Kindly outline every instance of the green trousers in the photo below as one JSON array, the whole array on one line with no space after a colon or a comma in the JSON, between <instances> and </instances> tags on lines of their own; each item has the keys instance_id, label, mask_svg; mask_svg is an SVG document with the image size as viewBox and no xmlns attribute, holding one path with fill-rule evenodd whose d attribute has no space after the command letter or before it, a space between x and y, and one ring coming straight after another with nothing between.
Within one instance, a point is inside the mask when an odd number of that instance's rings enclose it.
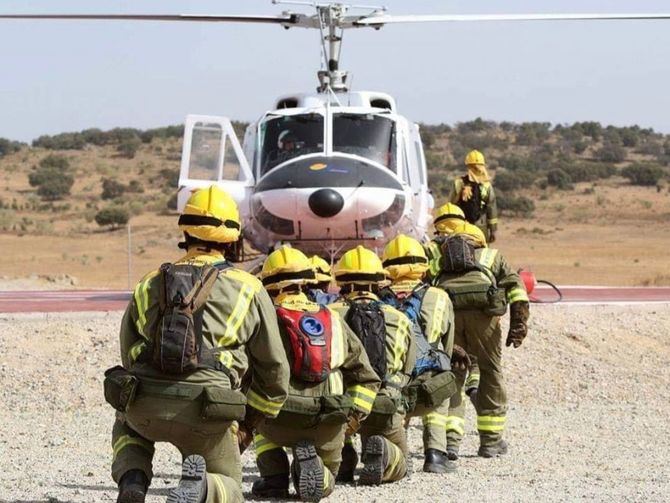
<instances>
[{"instance_id":1,"label":"green trousers","mask_svg":"<svg viewBox=\"0 0 670 503\"><path fill-rule=\"evenodd\" d=\"M422 417L423 429L423 440L424 452L429 449L435 449L446 453L447 443L447 437L446 433L450 404L450 400L446 400L438 407L433 409L417 406L414 411L406 416L407 424L410 418L417 417Z\"/></svg>"},{"instance_id":2,"label":"green trousers","mask_svg":"<svg viewBox=\"0 0 670 503\"><path fill-rule=\"evenodd\" d=\"M477 424L481 445L486 446L494 444L502 438L507 410L507 400L502 371L502 335L499 317L487 315L478 311L456 311L455 316L455 336L454 343L459 345L476 358L480 376L475 406L477 413ZM458 447L464 434L465 394L463 390L466 380L466 373L455 372L458 390L451 398L447 426L447 442L450 447Z\"/></svg>"},{"instance_id":3,"label":"green trousers","mask_svg":"<svg viewBox=\"0 0 670 503\"><path fill-rule=\"evenodd\" d=\"M287 454L283 447L292 447L299 441L309 441L313 443L320 461L324 467L323 496L328 496L333 492L335 485L335 480L342 458L341 453L344 443L344 434L346 425L334 425L322 424L309 428L292 428L273 420L267 420L260 425L254 439L258 469L261 477L283 475L290 476L290 467Z\"/></svg>"},{"instance_id":4,"label":"green trousers","mask_svg":"<svg viewBox=\"0 0 670 503\"><path fill-rule=\"evenodd\" d=\"M361 436L363 453L365 451L367 440L372 436L379 435L383 437L386 445L386 451L388 454L387 462L382 477L382 482L392 482L404 478L407 473L407 460L408 452L407 439L405 425L405 414L398 413L391 416L391 420L385 421L379 421L375 414L371 414L362 424L359 433Z\"/></svg>"},{"instance_id":5,"label":"green trousers","mask_svg":"<svg viewBox=\"0 0 670 503\"><path fill-rule=\"evenodd\" d=\"M242 484L242 470L237 438L237 424L233 422L204 422L201 418L201 403L197 400L193 401L157 398L147 396L137 397L125 414L117 413L112 433L113 458L112 467L112 477L118 483L125 472L134 469L142 470L150 481L153 476L152 463L155 442L168 442L178 448L183 458L193 454L199 454L205 459L207 470L207 503L234 503L243 501Z\"/></svg>"}]
</instances>

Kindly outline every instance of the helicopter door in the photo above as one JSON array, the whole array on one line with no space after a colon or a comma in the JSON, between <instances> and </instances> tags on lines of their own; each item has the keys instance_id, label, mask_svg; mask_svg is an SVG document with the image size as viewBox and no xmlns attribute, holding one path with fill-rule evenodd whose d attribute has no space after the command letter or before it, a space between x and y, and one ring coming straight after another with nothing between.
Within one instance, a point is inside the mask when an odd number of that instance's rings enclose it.
<instances>
[{"instance_id":1,"label":"helicopter door","mask_svg":"<svg viewBox=\"0 0 670 503\"><path fill-rule=\"evenodd\" d=\"M186 117L179 184L178 206L181 211L192 191L215 183L228 192L239 205L241 213L246 214L251 191L254 185L254 179L247 160L233 129L231 121L225 117L197 115L190 115Z\"/></svg>"}]
</instances>

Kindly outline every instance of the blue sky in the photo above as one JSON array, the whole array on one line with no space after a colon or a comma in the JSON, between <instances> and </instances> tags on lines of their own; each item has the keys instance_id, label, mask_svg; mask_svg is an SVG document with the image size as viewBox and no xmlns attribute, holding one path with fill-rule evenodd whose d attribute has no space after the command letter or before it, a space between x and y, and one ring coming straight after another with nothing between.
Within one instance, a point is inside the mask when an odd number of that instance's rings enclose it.
<instances>
[{"instance_id":1,"label":"blue sky","mask_svg":"<svg viewBox=\"0 0 670 503\"><path fill-rule=\"evenodd\" d=\"M276 95L314 89L320 60L318 34L310 30L296 29L287 31L275 26L110 22L0 21L0 136L27 141L40 135L96 127L134 126L143 128L178 123L189 113L224 115L243 120L255 119L268 109ZM670 133L670 21L611 22L425 24L388 26L379 31L357 30L345 33L342 67L353 72L353 89L387 90L397 98L401 113L417 121L432 123L466 121L479 116L493 120L571 122L578 120L594 120L617 125L637 124ZM127 1L96 0L26 1L0 1L2 13L56 12L107 13L179 13L276 14L289 7L272 5L269 0ZM416 1L385 0L391 14L429 13L612 12L668 12L670 5L662 0L613 1L596 0Z\"/></svg>"}]
</instances>

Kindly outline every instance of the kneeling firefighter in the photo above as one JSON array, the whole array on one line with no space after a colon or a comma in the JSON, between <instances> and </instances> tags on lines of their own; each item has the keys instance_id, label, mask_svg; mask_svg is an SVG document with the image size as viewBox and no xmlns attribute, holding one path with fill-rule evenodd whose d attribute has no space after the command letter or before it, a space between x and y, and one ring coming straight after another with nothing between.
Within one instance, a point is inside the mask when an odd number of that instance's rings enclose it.
<instances>
[{"instance_id":1,"label":"kneeling firefighter","mask_svg":"<svg viewBox=\"0 0 670 503\"><path fill-rule=\"evenodd\" d=\"M259 498L275 497L288 498L289 474L293 477L294 485L300 499L306 501L317 501L332 493L340 463L345 434L348 424L353 428L370 413L380 382L370 364L362 345L337 312L309 300L304 291L316 280L315 272L308 258L300 250L282 246L267 257L261 272L262 281L273 297L279 321L281 337L291 370L288 398L278 416L261 424L254 439L258 466L261 478L253 484L252 493ZM290 447L293 452L293 464L291 468L284 447Z\"/></svg>"},{"instance_id":2,"label":"kneeling firefighter","mask_svg":"<svg viewBox=\"0 0 670 503\"><path fill-rule=\"evenodd\" d=\"M378 256L371 250L358 246L344 254L336 264L334 272L343 300L332 305L333 309L338 311L361 341L374 370L382 382L381 389L373 405L371 413L361 426L363 470L358 481L362 484L371 485L400 480L406 475L408 449L404 425L405 413L402 391L409 381L416 358L416 350L409 320L403 313L381 302L377 294L387 281L385 271ZM352 481L358 458L349 437L343 456L343 463L337 480Z\"/></svg>"},{"instance_id":3,"label":"kneeling firefighter","mask_svg":"<svg viewBox=\"0 0 670 503\"><path fill-rule=\"evenodd\" d=\"M143 503L152 477L152 462L155 442L169 442L178 448L183 458L182 477L177 488L169 492L167 502L212 503L242 501L242 472L237 436L238 428L251 430L267 417L277 416L287 396L289 369L277 326L275 310L260 281L242 270L235 269L225 259L223 251L240 236L240 222L237 206L230 196L215 185L192 193L179 220L179 228L184 232L186 255L174 263L167 263L144 277L136 287L121 324L120 343L122 365L105 372L104 388L106 400L118 411L112 433L113 458L112 476L119 486L118 503Z\"/></svg>"},{"instance_id":4,"label":"kneeling firefighter","mask_svg":"<svg viewBox=\"0 0 670 503\"><path fill-rule=\"evenodd\" d=\"M442 243L442 259L441 272L435 284L446 291L452 300L455 312L455 344L461 345L467 352L475 355L480 371L479 389L473 401L478 414L477 423L480 439L479 455L488 458L507 453L507 444L503 439L507 406L507 399L503 378L501 358L502 348L502 338L500 319L510 304L510 327L506 342L507 346L519 347L527 333L527 322L529 315L528 297L523 283L498 250L487 247L483 234L476 226L465 223L450 237ZM452 396L449 414L460 418L464 417L464 406L461 392ZM448 449L457 455L463 431L448 431ZM463 385L463 379L457 379L460 389Z\"/></svg>"},{"instance_id":5,"label":"kneeling firefighter","mask_svg":"<svg viewBox=\"0 0 670 503\"><path fill-rule=\"evenodd\" d=\"M403 312L411 321L417 349L417 357L411 381L405 392L409 410L406 418L423 417L423 437L425 459L423 470L427 472L443 473L457 469L455 463L447 458L447 427L452 418L448 417L449 399L456 391L455 377L451 370L452 366L462 372L467 370L469 359L466 352L460 347L453 344L454 334L454 314L452 304L446 292L421 281L428 268L428 261L423 247L417 240L405 235L399 235L386 245L383 254L383 265L388 272L392 283L380 293L381 300Z\"/></svg>"}]
</instances>

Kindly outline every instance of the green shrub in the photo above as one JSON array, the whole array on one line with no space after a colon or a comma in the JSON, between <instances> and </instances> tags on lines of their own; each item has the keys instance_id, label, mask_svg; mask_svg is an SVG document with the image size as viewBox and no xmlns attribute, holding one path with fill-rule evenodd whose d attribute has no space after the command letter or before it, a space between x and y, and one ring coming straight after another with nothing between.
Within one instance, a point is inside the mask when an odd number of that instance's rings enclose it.
<instances>
[{"instance_id":1,"label":"green shrub","mask_svg":"<svg viewBox=\"0 0 670 503\"><path fill-rule=\"evenodd\" d=\"M60 199L69 194L74 182L74 177L66 171L48 164L39 167L29 174L29 184L34 187L37 187L37 194L44 200L52 201Z\"/></svg>"},{"instance_id":2,"label":"green shrub","mask_svg":"<svg viewBox=\"0 0 670 503\"><path fill-rule=\"evenodd\" d=\"M564 171L570 178L572 182L577 183L609 178L617 173L616 167L608 163L596 163L579 162L575 163L557 163L556 167Z\"/></svg>"},{"instance_id":3,"label":"green shrub","mask_svg":"<svg viewBox=\"0 0 670 503\"><path fill-rule=\"evenodd\" d=\"M39 163L40 168L54 168L58 170L65 171L70 168L70 164L68 159L64 156L56 154L51 154L43 158Z\"/></svg>"},{"instance_id":4,"label":"green shrub","mask_svg":"<svg viewBox=\"0 0 670 503\"><path fill-rule=\"evenodd\" d=\"M144 193L144 188L141 183L137 180L131 180L126 188L126 191L132 193Z\"/></svg>"},{"instance_id":5,"label":"green shrub","mask_svg":"<svg viewBox=\"0 0 670 503\"><path fill-rule=\"evenodd\" d=\"M510 196L500 191L496 192L498 206L502 213L526 218L531 217L535 209L535 205L533 201L527 197L523 196Z\"/></svg>"},{"instance_id":6,"label":"green shrub","mask_svg":"<svg viewBox=\"0 0 670 503\"><path fill-rule=\"evenodd\" d=\"M530 187L534 183L536 176L533 172L526 170L521 170L519 171L503 171L496 173L494 184L496 188L505 191L513 191L522 188Z\"/></svg>"},{"instance_id":7,"label":"green shrub","mask_svg":"<svg viewBox=\"0 0 670 503\"><path fill-rule=\"evenodd\" d=\"M627 154L626 149L622 146L615 143L611 143L607 142L596 153L596 158L601 161L606 162L619 163L625 161Z\"/></svg>"},{"instance_id":8,"label":"green shrub","mask_svg":"<svg viewBox=\"0 0 670 503\"><path fill-rule=\"evenodd\" d=\"M140 147L142 142L139 138L135 136L122 141L117 147L117 151L119 154L121 156L128 159L133 159Z\"/></svg>"},{"instance_id":9,"label":"green shrub","mask_svg":"<svg viewBox=\"0 0 670 503\"><path fill-rule=\"evenodd\" d=\"M553 186L561 190L573 190L572 180L569 174L559 168L551 169L547 174L547 181L550 186Z\"/></svg>"},{"instance_id":10,"label":"green shrub","mask_svg":"<svg viewBox=\"0 0 670 503\"><path fill-rule=\"evenodd\" d=\"M95 221L100 227L107 226L111 228L117 228L128 223L129 217L129 212L124 208L117 206L111 206L100 210L95 216Z\"/></svg>"},{"instance_id":11,"label":"green shrub","mask_svg":"<svg viewBox=\"0 0 670 503\"><path fill-rule=\"evenodd\" d=\"M104 200L116 199L122 196L126 190L126 187L121 183L113 179L107 178L103 178L102 183L102 191L101 198Z\"/></svg>"},{"instance_id":12,"label":"green shrub","mask_svg":"<svg viewBox=\"0 0 670 503\"><path fill-rule=\"evenodd\" d=\"M19 142L9 140L4 138L0 138L0 157L19 151L23 144Z\"/></svg>"},{"instance_id":13,"label":"green shrub","mask_svg":"<svg viewBox=\"0 0 670 503\"><path fill-rule=\"evenodd\" d=\"M622 175L629 180L633 185L648 186L655 186L665 176L665 171L660 166L646 163L635 163L623 169Z\"/></svg>"},{"instance_id":14,"label":"green shrub","mask_svg":"<svg viewBox=\"0 0 670 503\"><path fill-rule=\"evenodd\" d=\"M84 137L81 133L62 133L57 135L51 136L45 135L41 136L32 142L33 146L47 149L62 150L80 150L84 148L86 144Z\"/></svg>"}]
</instances>

